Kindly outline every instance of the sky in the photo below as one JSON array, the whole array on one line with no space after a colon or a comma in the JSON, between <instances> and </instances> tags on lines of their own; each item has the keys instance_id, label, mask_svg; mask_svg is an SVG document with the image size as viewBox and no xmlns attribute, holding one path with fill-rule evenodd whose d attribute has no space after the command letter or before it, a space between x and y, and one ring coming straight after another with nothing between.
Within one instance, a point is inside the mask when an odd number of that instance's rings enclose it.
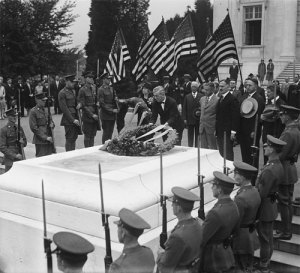
<instances>
[{"instance_id":1,"label":"sky","mask_svg":"<svg viewBox=\"0 0 300 273\"><path fill-rule=\"evenodd\" d=\"M163 16L165 21L174 16L178 13L181 17L187 9L188 4L193 10L195 0L150 0L149 3L150 5L148 11L152 13L149 16L148 25L149 23L150 34L157 27ZM73 24L67 31L74 34L72 36L73 44L69 47L78 47L81 49L83 49L88 40L88 33L90 25L90 18L88 14L90 7L90 0L76 0L76 6L73 10L73 13L78 15L75 22Z\"/></svg>"}]
</instances>

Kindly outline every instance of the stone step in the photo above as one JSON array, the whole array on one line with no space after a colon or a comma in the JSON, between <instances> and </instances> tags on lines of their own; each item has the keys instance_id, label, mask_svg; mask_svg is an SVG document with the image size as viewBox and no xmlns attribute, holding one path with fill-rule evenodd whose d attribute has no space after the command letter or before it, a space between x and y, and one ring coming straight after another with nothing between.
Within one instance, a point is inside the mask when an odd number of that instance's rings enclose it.
<instances>
[{"instance_id":1,"label":"stone step","mask_svg":"<svg viewBox=\"0 0 300 273\"><path fill-rule=\"evenodd\" d=\"M292 233L295 234L300 235L300 216L295 216L294 214L292 222ZM274 225L274 230L282 228L281 227L281 220L280 216L275 220Z\"/></svg>"},{"instance_id":2,"label":"stone step","mask_svg":"<svg viewBox=\"0 0 300 273\"><path fill-rule=\"evenodd\" d=\"M274 249L285 252L297 255L300 255L300 235L294 234L293 235L291 240L274 240ZM300 256L299 259L300 261Z\"/></svg>"},{"instance_id":3,"label":"stone step","mask_svg":"<svg viewBox=\"0 0 300 273\"><path fill-rule=\"evenodd\" d=\"M277 273L299 273L300 271L300 261L299 263L300 257L297 255L288 253L276 250L274 250L271 260L270 267L271 270ZM259 260L259 256L260 250L257 250L254 255L255 257L255 261L258 262Z\"/></svg>"}]
</instances>

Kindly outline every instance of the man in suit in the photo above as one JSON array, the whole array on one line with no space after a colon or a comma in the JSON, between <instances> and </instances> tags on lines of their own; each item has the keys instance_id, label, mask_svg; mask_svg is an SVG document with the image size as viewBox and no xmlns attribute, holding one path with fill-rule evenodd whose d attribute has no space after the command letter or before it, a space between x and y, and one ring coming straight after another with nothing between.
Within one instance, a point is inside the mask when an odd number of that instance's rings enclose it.
<instances>
[{"instance_id":1,"label":"man in suit","mask_svg":"<svg viewBox=\"0 0 300 273\"><path fill-rule=\"evenodd\" d=\"M65 85L62 81L58 75L57 76L56 74L55 79L50 85L50 93L51 95L54 99L54 110L55 114L60 114L62 113L60 108L59 105L58 96L59 92L63 89Z\"/></svg>"},{"instance_id":2,"label":"man in suit","mask_svg":"<svg viewBox=\"0 0 300 273\"><path fill-rule=\"evenodd\" d=\"M25 98L25 107L27 111L27 115L29 115L29 110L35 106L34 89L32 82L30 78L27 78L24 86Z\"/></svg>"},{"instance_id":3,"label":"man in suit","mask_svg":"<svg viewBox=\"0 0 300 273\"><path fill-rule=\"evenodd\" d=\"M9 76L7 79L7 84L5 86L5 91L6 95L5 97L7 105L7 109L13 108L14 107L13 102L15 99L15 95L14 88L12 84L12 80Z\"/></svg>"},{"instance_id":4,"label":"man in suit","mask_svg":"<svg viewBox=\"0 0 300 273\"><path fill-rule=\"evenodd\" d=\"M235 60L233 60L233 64L230 66L229 71L230 79L234 80L235 82L237 81L239 69Z\"/></svg>"},{"instance_id":5,"label":"man in suit","mask_svg":"<svg viewBox=\"0 0 300 273\"><path fill-rule=\"evenodd\" d=\"M24 117L25 99L25 91L23 83L23 80L21 76L18 76L18 81L16 85L15 86L15 97L17 101L17 110L21 112L21 116Z\"/></svg>"},{"instance_id":6,"label":"man in suit","mask_svg":"<svg viewBox=\"0 0 300 273\"><path fill-rule=\"evenodd\" d=\"M188 134L188 145L189 147L193 147L194 142L195 143L195 147L198 147L199 125L199 116L195 115L195 113L198 108L198 112L200 115L200 99L203 95L202 94L198 92L199 85L197 82L193 81L191 84L191 88L192 92L186 95L183 106L182 115L183 121L184 119L185 126L187 126Z\"/></svg>"},{"instance_id":7,"label":"man in suit","mask_svg":"<svg viewBox=\"0 0 300 273\"><path fill-rule=\"evenodd\" d=\"M262 85L266 74L266 64L265 64L263 59L261 59L261 61L258 66L258 76L260 84L261 85Z\"/></svg>"},{"instance_id":8,"label":"man in suit","mask_svg":"<svg viewBox=\"0 0 300 273\"><path fill-rule=\"evenodd\" d=\"M218 97L214 94L214 90L215 86L213 82L203 84L203 88L205 95L200 100L200 107L201 111L200 120L200 130L201 148L210 149L217 149L216 136L215 137L216 123L216 110L218 102Z\"/></svg>"},{"instance_id":9,"label":"man in suit","mask_svg":"<svg viewBox=\"0 0 300 273\"><path fill-rule=\"evenodd\" d=\"M181 145L182 135L182 134L184 127L184 123L180 114L178 110L176 101L174 99L167 96L166 97L164 89L162 86L158 86L153 89L153 94L154 100L152 104L152 116L150 120L150 123L155 124L159 114L160 116L160 120L161 124L164 124L176 130L178 134L178 137L176 145Z\"/></svg>"},{"instance_id":10,"label":"man in suit","mask_svg":"<svg viewBox=\"0 0 300 273\"><path fill-rule=\"evenodd\" d=\"M264 109L265 105L263 98L257 93L258 82L256 78L251 78L246 81L246 92L243 96L241 110L243 109L243 102L245 101L245 105L251 100L246 101L247 98L251 98L257 101L257 109L252 108L251 111L254 110L253 115L250 112L246 114L242 111L241 116L240 124L239 139L242 157L242 161L249 164L254 166L254 167L258 168L259 150L259 145L261 134L261 128L260 117ZM256 140L255 145L258 149L256 151L256 155L253 160L252 153L253 151L251 147L254 143L254 139ZM258 121L256 125L256 115L258 115Z\"/></svg>"},{"instance_id":11,"label":"man in suit","mask_svg":"<svg viewBox=\"0 0 300 273\"><path fill-rule=\"evenodd\" d=\"M239 124L239 107L237 99L230 93L230 89L229 85L231 80L227 78L226 80L221 80L219 86L219 91L220 97L217 105L216 112L216 134L218 146L219 151L221 156L224 157L224 133L226 133L226 159L233 161L234 157L233 148L233 142L237 133Z\"/></svg>"}]
</instances>

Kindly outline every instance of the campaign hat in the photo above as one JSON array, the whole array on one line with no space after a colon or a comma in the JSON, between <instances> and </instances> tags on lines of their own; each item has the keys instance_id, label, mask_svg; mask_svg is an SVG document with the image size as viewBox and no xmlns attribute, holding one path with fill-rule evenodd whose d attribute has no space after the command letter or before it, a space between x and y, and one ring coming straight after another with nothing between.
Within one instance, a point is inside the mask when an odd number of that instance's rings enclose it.
<instances>
[{"instance_id":1,"label":"campaign hat","mask_svg":"<svg viewBox=\"0 0 300 273\"><path fill-rule=\"evenodd\" d=\"M300 109L289 105L281 105L280 108L280 114L298 114L300 113Z\"/></svg>"},{"instance_id":2,"label":"campaign hat","mask_svg":"<svg viewBox=\"0 0 300 273\"><path fill-rule=\"evenodd\" d=\"M261 115L261 120L268 122L272 122L276 121L279 117L279 109L276 107L272 105L266 107Z\"/></svg>"},{"instance_id":3,"label":"campaign hat","mask_svg":"<svg viewBox=\"0 0 300 273\"><path fill-rule=\"evenodd\" d=\"M67 81L71 81L71 82L75 81L75 79L76 75L74 74L69 75L65 76L65 80Z\"/></svg>"},{"instance_id":4,"label":"campaign hat","mask_svg":"<svg viewBox=\"0 0 300 273\"><path fill-rule=\"evenodd\" d=\"M241 115L241 116L245 118L249 118L253 117L256 113L258 109L258 103L254 98L250 97L246 99L242 102L240 109Z\"/></svg>"},{"instance_id":5,"label":"campaign hat","mask_svg":"<svg viewBox=\"0 0 300 273\"><path fill-rule=\"evenodd\" d=\"M273 147L277 147L279 148L285 146L287 143L286 142L281 140L281 139L276 138L271 135L267 135L267 142L264 146L268 145L269 146Z\"/></svg>"},{"instance_id":6,"label":"campaign hat","mask_svg":"<svg viewBox=\"0 0 300 273\"><path fill-rule=\"evenodd\" d=\"M199 201L200 200L198 196L190 191L184 188L180 187L173 187L171 190L174 195L172 199L172 202L177 203L183 208L190 211L193 209L194 203L195 201Z\"/></svg>"},{"instance_id":7,"label":"campaign hat","mask_svg":"<svg viewBox=\"0 0 300 273\"><path fill-rule=\"evenodd\" d=\"M106 78L111 79L112 77L108 72L104 72L100 77L100 79L102 79Z\"/></svg>"},{"instance_id":8,"label":"campaign hat","mask_svg":"<svg viewBox=\"0 0 300 273\"><path fill-rule=\"evenodd\" d=\"M14 108L11 108L5 111L6 116L16 116L17 114Z\"/></svg>"},{"instance_id":9,"label":"campaign hat","mask_svg":"<svg viewBox=\"0 0 300 273\"><path fill-rule=\"evenodd\" d=\"M235 180L234 180L225 174L221 172L217 171L214 171L213 173L214 177L213 181L211 183L219 186L231 189L233 189L236 183Z\"/></svg>"},{"instance_id":10,"label":"campaign hat","mask_svg":"<svg viewBox=\"0 0 300 273\"><path fill-rule=\"evenodd\" d=\"M255 175L257 173L258 169L251 165L241 161L235 161L233 162L234 168L235 166L234 172L239 174L243 176L248 176Z\"/></svg>"},{"instance_id":11,"label":"campaign hat","mask_svg":"<svg viewBox=\"0 0 300 273\"><path fill-rule=\"evenodd\" d=\"M54 234L53 238L53 242L55 243L57 247L56 252L64 258L65 258L72 261L77 262L81 260L86 260L87 256L87 254L93 252L95 248L89 241L82 237L74 233L68 232L59 232Z\"/></svg>"}]
</instances>

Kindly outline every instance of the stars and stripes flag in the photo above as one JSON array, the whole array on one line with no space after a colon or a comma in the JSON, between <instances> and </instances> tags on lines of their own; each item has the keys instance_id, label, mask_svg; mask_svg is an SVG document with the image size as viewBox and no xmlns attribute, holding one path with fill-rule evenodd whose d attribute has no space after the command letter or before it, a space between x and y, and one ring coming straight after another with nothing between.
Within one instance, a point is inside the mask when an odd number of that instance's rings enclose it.
<instances>
[{"instance_id":1,"label":"stars and stripes flag","mask_svg":"<svg viewBox=\"0 0 300 273\"><path fill-rule=\"evenodd\" d=\"M119 28L116 33L112 48L107 61L105 71L106 72L113 76L112 81L113 82L115 83L119 81L123 78L125 77L125 62L131 59L128 48L123 35L121 28Z\"/></svg>"},{"instance_id":2,"label":"stars and stripes flag","mask_svg":"<svg viewBox=\"0 0 300 273\"><path fill-rule=\"evenodd\" d=\"M217 70L218 66L226 59L231 58L238 59L238 56L236 48L234 36L230 19L229 15L228 13L224 20L213 34L206 42L204 48L201 53L199 60L197 64L199 79L201 82L205 82L212 73Z\"/></svg>"},{"instance_id":3,"label":"stars and stripes flag","mask_svg":"<svg viewBox=\"0 0 300 273\"><path fill-rule=\"evenodd\" d=\"M171 40L168 44L168 51L166 59L164 63L164 67L171 77L177 68L177 63L181 56L197 54L198 52L196 41L193 28L191 17L190 13L188 13L181 23L177 28Z\"/></svg>"},{"instance_id":4,"label":"stars and stripes flag","mask_svg":"<svg viewBox=\"0 0 300 273\"><path fill-rule=\"evenodd\" d=\"M166 42L169 40L167 30L163 19L158 26L153 32L143 43L140 47L138 53L138 57L137 62L132 72L136 76L136 80L139 80L147 71L148 66L153 70L154 74L158 74L160 70L164 67L164 60L166 56L167 50Z\"/></svg>"}]
</instances>

